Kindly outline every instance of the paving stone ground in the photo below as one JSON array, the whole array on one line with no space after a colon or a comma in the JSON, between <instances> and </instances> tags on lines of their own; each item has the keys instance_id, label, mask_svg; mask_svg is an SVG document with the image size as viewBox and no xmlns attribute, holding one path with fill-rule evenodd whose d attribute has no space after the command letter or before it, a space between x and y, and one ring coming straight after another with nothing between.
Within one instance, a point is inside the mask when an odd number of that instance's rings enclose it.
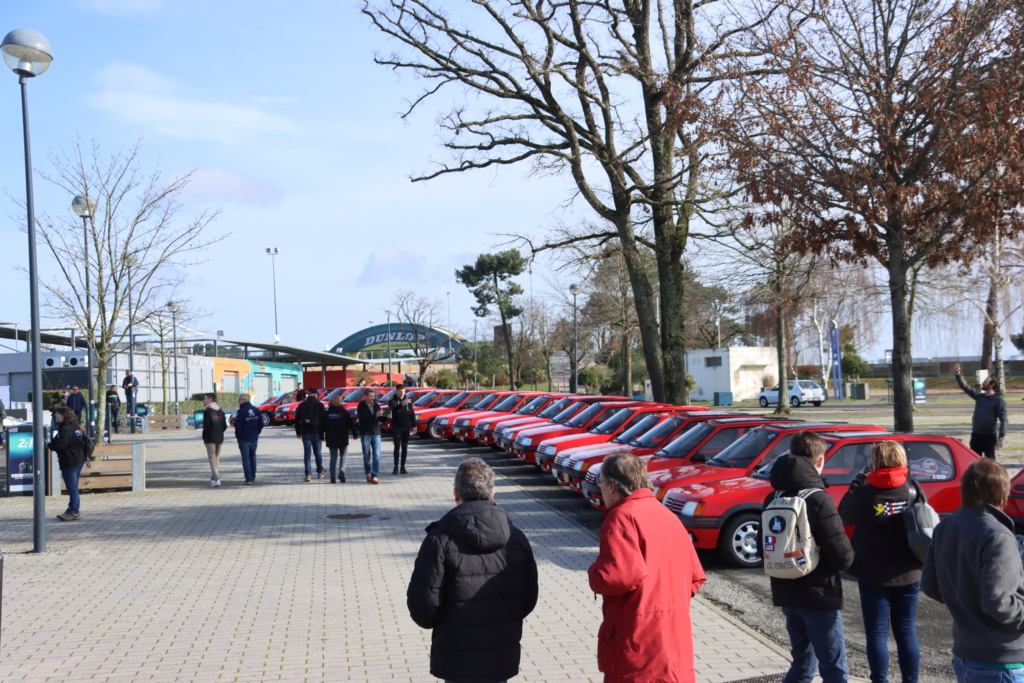
<instances>
[{"instance_id":1,"label":"paving stone ground","mask_svg":"<svg viewBox=\"0 0 1024 683\"><path fill-rule=\"evenodd\" d=\"M428 672L429 634L412 623L405 608L405 589L425 526L452 507L452 475L465 453L420 442L410 445L410 475L392 478L387 454L380 486L365 484L360 456L348 458L349 484L330 486L328 478L302 483L301 446L289 429L270 428L260 440L257 486L243 486L240 460L233 442L225 444L221 467L223 487L211 490L205 453L195 431L120 437L146 442L147 492L83 495L82 522L62 523L53 518L66 507L63 499L47 500L48 553L32 555L32 498L0 499L0 548L4 552L3 621L0 633L0 681L434 681ZM597 555L597 537L499 477L496 499L531 539L540 568L541 604L525 622L521 681L601 681L594 656L601 603L589 592L585 570ZM789 657L780 647L700 598L693 607L698 680L727 682L776 674L786 669ZM328 514L368 513L366 520L333 521Z\"/></svg>"}]
</instances>

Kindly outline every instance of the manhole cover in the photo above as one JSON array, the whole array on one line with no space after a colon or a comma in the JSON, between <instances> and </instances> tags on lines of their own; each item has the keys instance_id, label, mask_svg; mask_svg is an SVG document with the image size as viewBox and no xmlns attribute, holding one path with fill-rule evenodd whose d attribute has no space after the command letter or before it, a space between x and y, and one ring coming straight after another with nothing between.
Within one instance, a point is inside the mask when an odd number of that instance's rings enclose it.
<instances>
[{"instance_id":1,"label":"manhole cover","mask_svg":"<svg viewBox=\"0 0 1024 683\"><path fill-rule=\"evenodd\" d=\"M345 514L333 514L327 515L327 519L344 521L368 519L373 515L360 513L347 513Z\"/></svg>"},{"instance_id":2,"label":"manhole cover","mask_svg":"<svg viewBox=\"0 0 1024 683\"><path fill-rule=\"evenodd\" d=\"M729 683L779 683L783 680L785 673L780 673L778 674L772 674L732 681Z\"/></svg>"}]
</instances>

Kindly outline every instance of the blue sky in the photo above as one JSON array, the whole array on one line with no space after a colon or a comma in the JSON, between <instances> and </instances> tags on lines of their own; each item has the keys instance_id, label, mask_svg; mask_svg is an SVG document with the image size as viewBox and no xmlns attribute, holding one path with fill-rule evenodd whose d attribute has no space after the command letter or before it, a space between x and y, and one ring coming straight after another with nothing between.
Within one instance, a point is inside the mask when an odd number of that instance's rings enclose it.
<instances>
[{"instance_id":1,"label":"blue sky","mask_svg":"<svg viewBox=\"0 0 1024 683\"><path fill-rule=\"evenodd\" d=\"M373 53L392 49L358 11L358 2L216 2L199 0L65 0L5 7L3 33L14 28L36 29L51 42L55 59L48 72L30 82L29 101L34 162L41 172L49 168L48 155L67 149L74 136L96 141L108 153L142 138L144 164L170 176L195 168L196 176L185 197L182 219L208 208L223 212L209 231L231 236L204 252L205 262L190 268L184 294L214 314L197 326L242 339L273 340L271 265L264 248L278 246L277 285L282 342L323 349L370 322L385 322L383 311L395 290L408 288L443 301L449 291L453 329L473 332L472 295L454 280L453 271L501 242L500 233L537 232L565 218L566 185L559 179L528 180L526 167L411 183L408 176L444 154L432 121L444 104L441 99L408 122L398 118L404 101L418 92L417 81L373 64ZM0 145L0 188L17 199L25 196L17 76L8 72L7 96L0 97ZM1 229L13 264L0 272L4 298L0 319L28 320L27 279L12 266L23 261L25 238L14 217L21 210L6 196ZM70 212L70 198L36 176L36 214ZM42 277L56 277L59 271L47 252L39 251Z\"/></svg>"}]
</instances>

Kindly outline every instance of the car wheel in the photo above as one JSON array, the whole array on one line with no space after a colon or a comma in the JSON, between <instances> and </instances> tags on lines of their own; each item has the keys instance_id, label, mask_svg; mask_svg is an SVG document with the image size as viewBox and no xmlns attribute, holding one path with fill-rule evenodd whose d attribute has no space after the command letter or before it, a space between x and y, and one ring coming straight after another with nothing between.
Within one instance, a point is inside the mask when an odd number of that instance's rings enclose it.
<instances>
[{"instance_id":1,"label":"car wheel","mask_svg":"<svg viewBox=\"0 0 1024 683\"><path fill-rule=\"evenodd\" d=\"M719 550L728 564L738 567L760 567L763 563L763 559L758 553L758 537L760 533L760 516L753 513L736 515L722 530L719 540Z\"/></svg>"},{"instance_id":2,"label":"car wheel","mask_svg":"<svg viewBox=\"0 0 1024 683\"><path fill-rule=\"evenodd\" d=\"M794 396L790 398L790 402L791 406L795 408L799 407L801 404L799 397Z\"/></svg>"},{"instance_id":3,"label":"car wheel","mask_svg":"<svg viewBox=\"0 0 1024 683\"><path fill-rule=\"evenodd\" d=\"M767 408L769 404L767 398L763 396L759 398L759 403L762 408Z\"/></svg>"},{"instance_id":4,"label":"car wheel","mask_svg":"<svg viewBox=\"0 0 1024 683\"><path fill-rule=\"evenodd\" d=\"M816 407L820 407L822 403L821 401L814 401L813 404Z\"/></svg>"},{"instance_id":5,"label":"car wheel","mask_svg":"<svg viewBox=\"0 0 1024 683\"><path fill-rule=\"evenodd\" d=\"M429 437L435 439L440 439L442 435L441 436L441 431L437 425L436 426L436 421L432 420L428 426L427 432L429 433Z\"/></svg>"},{"instance_id":6,"label":"car wheel","mask_svg":"<svg viewBox=\"0 0 1024 683\"><path fill-rule=\"evenodd\" d=\"M261 418L263 426L266 427L271 425L271 415L266 412L261 412Z\"/></svg>"}]
</instances>

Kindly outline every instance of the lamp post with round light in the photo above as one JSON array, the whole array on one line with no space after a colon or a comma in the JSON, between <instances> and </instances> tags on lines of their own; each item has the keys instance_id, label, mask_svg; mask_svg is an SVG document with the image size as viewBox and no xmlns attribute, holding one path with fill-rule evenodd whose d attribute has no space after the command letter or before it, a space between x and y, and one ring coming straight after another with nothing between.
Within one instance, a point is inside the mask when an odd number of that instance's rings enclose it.
<instances>
[{"instance_id":1,"label":"lamp post with round light","mask_svg":"<svg viewBox=\"0 0 1024 683\"><path fill-rule=\"evenodd\" d=\"M96 203L86 194L76 196L72 202L72 210L78 217L82 218L83 226L85 287L85 305L87 345L87 366L88 378L86 387L88 406L87 431L92 437L93 429L92 417L93 391L92 354L91 299L89 253L89 223L94 220Z\"/></svg>"},{"instance_id":2,"label":"lamp post with round light","mask_svg":"<svg viewBox=\"0 0 1024 683\"><path fill-rule=\"evenodd\" d=\"M580 287L574 283L569 286L569 291L573 298L573 350L571 362L571 367L572 373L570 385L570 391L575 394L578 390L578 348L577 325L577 297Z\"/></svg>"},{"instance_id":3,"label":"lamp post with round light","mask_svg":"<svg viewBox=\"0 0 1024 683\"><path fill-rule=\"evenodd\" d=\"M179 413L179 391L178 368L178 349L177 338L176 315L180 310L180 305L174 302L169 302L166 307L168 311L172 314L172 329L174 361L175 409L175 414Z\"/></svg>"},{"instance_id":4,"label":"lamp post with round light","mask_svg":"<svg viewBox=\"0 0 1024 683\"><path fill-rule=\"evenodd\" d=\"M46 551L45 501L46 463L43 424L43 387L42 380L40 315L37 266L33 186L27 94L28 79L44 73L52 63L52 49L47 40L40 34L29 29L17 29L8 33L0 44L0 48L5 64L18 75L21 89L25 162L30 304L32 388L33 458L33 503L34 519L33 526L34 552L41 553Z\"/></svg>"},{"instance_id":5,"label":"lamp post with round light","mask_svg":"<svg viewBox=\"0 0 1024 683\"><path fill-rule=\"evenodd\" d=\"M276 291L276 257L279 253L279 249L275 247L276 248L266 248L266 254L270 256L272 261L272 278L273 286L274 308L275 330L275 343L280 342L278 324L277 298Z\"/></svg>"}]
</instances>

